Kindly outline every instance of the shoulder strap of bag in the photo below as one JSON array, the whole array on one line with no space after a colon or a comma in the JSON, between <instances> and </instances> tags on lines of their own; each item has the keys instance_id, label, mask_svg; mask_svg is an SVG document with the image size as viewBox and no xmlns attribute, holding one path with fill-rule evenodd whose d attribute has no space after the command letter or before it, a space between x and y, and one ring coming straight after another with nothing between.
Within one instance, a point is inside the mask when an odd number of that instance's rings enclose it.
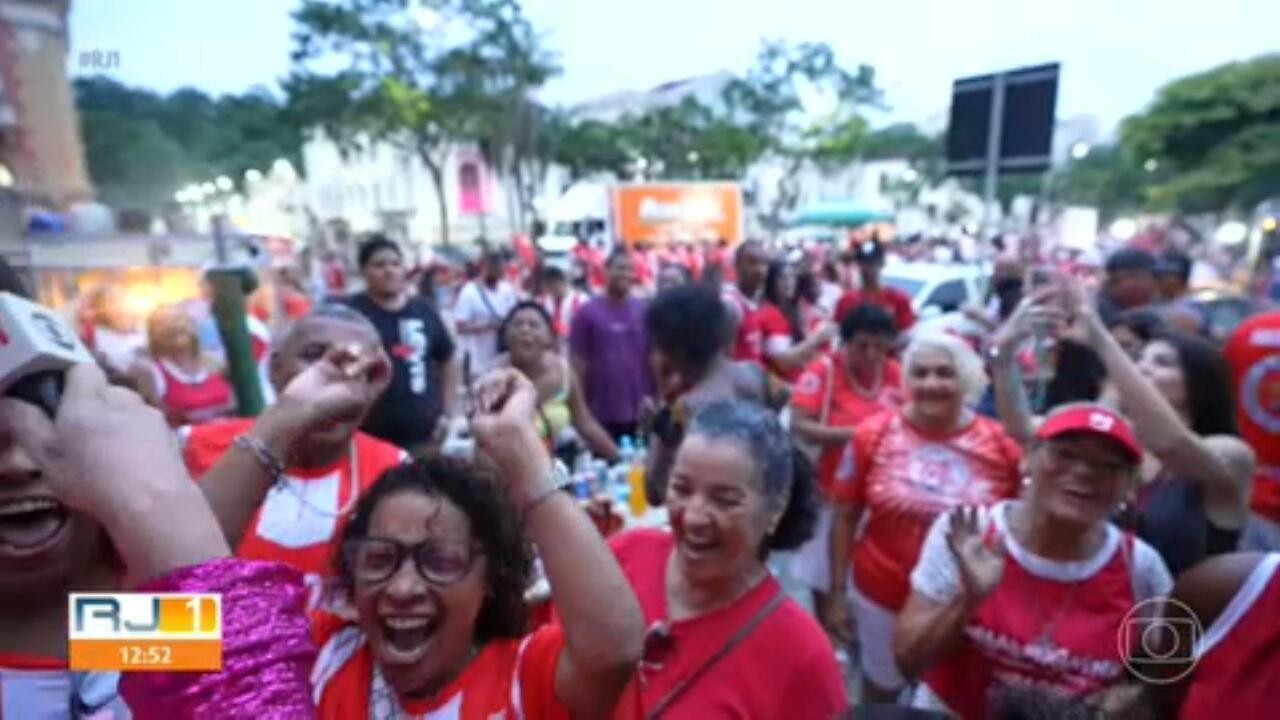
<instances>
[{"instance_id":1,"label":"shoulder strap of bag","mask_svg":"<svg viewBox=\"0 0 1280 720\"><path fill-rule=\"evenodd\" d=\"M476 290L485 306L488 311L494 319L502 319L493 306L483 286L480 282L475 282Z\"/></svg>"},{"instance_id":2,"label":"shoulder strap of bag","mask_svg":"<svg viewBox=\"0 0 1280 720\"><path fill-rule=\"evenodd\" d=\"M820 418L820 425L827 426L833 400L835 376L835 364L829 354L822 355L825 371L825 387L824 398Z\"/></svg>"},{"instance_id":3,"label":"shoulder strap of bag","mask_svg":"<svg viewBox=\"0 0 1280 720\"><path fill-rule=\"evenodd\" d=\"M779 607L785 598L783 590L779 588L775 595L713 655L673 687L647 714L647 720L653 720L659 717L703 675L747 639L753 631Z\"/></svg>"}]
</instances>

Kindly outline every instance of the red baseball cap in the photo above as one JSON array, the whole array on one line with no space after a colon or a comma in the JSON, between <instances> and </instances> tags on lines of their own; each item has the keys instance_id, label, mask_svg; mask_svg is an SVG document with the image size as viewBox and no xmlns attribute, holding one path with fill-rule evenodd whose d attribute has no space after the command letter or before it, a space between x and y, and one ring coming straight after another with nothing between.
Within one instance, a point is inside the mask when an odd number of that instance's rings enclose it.
<instances>
[{"instance_id":1,"label":"red baseball cap","mask_svg":"<svg viewBox=\"0 0 1280 720\"><path fill-rule=\"evenodd\" d=\"M1068 433L1088 433L1105 437L1118 444L1133 463L1142 462L1143 450L1137 439L1129 422L1119 414L1103 405L1089 403L1071 405L1051 413L1040 426L1036 433L1036 439L1046 440L1058 437Z\"/></svg>"}]
</instances>

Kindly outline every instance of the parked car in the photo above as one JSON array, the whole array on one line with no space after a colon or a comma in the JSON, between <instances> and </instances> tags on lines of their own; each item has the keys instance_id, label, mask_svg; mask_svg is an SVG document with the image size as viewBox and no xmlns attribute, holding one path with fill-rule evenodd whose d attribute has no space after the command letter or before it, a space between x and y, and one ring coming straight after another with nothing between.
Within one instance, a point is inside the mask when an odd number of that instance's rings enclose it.
<instances>
[{"instance_id":1,"label":"parked car","mask_svg":"<svg viewBox=\"0 0 1280 720\"><path fill-rule=\"evenodd\" d=\"M923 262L897 263L891 262L884 267L881 277L882 283L900 290L909 296L918 319L912 332L931 331L949 332L970 339L982 338L987 330L960 312L967 305L982 307L985 303L989 276L989 267L984 264L948 264Z\"/></svg>"}]
</instances>

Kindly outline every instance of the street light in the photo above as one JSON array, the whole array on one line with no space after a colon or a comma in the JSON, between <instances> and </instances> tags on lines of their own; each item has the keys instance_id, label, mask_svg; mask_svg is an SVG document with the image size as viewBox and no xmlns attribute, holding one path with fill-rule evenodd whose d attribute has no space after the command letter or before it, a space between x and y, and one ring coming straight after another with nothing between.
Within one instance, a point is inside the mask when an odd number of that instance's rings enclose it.
<instances>
[{"instance_id":1,"label":"street light","mask_svg":"<svg viewBox=\"0 0 1280 720\"><path fill-rule=\"evenodd\" d=\"M700 157L698 152L694 151L690 151L686 157L687 160L690 164L695 165L699 162Z\"/></svg>"},{"instance_id":2,"label":"street light","mask_svg":"<svg viewBox=\"0 0 1280 720\"><path fill-rule=\"evenodd\" d=\"M1150 173L1154 173L1158 169L1159 165L1158 161L1154 158L1148 158L1143 164L1143 168L1146 172Z\"/></svg>"},{"instance_id":3,"label":"street light","mask_svg":"<svg viewBox=\"0 0 1280 720\"><path fill-rule=\"evenodd\" d=\"M234 182L228 177L223 175L216 178L215 183L216 189L223 193L230 192L234 187Z\"/></svg>"},{"instance_id":4,"label":"street light","mask_svg":"<svg viewBox=\"0 0 1280 720\"><path fill-rule=\"evenodd\" d=\"M1088 143L1081 141L1073 144L1070 149L1071 157L1076 160L1081 160L1089 154L1091 148Z\"/></svg>"},{"instance_id":5,"label":"street light","mask_svg":"<svg viewBox=\"0 0 1280 720\"><path fill-rule=\"evenodd\" d=\"M246 183L251 184L255 184L259 182L263 179L263 174L258 170L254 168L247 169L244 175Z\"/></svg>"}]
</instances>

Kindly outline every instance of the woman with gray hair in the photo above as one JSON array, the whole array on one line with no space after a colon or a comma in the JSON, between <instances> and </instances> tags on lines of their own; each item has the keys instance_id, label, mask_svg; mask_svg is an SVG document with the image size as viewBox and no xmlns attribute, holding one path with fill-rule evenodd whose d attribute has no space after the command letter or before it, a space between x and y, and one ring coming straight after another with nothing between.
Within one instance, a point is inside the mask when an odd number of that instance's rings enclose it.
<instances>
[{"instance_id":1,"label":"woman with gray hair","mask_svg":"<svg viewBox=\"0 0 1280 720\"><path fill-rule=\"evenodd\" d=\"M979 357L964 341L950 334L917 334L904 353L903 389L908 402L900 410L883 413L859 424L837 470L830 494L836 506L831 539L831 591L820 614L829 632L840 641L852 644L856 631L864 680L864 695L871 703L892 701L907 684L892 654L894 623L909 594L909 576L918 559L928 529L936 518L959 506L985 506L1018 494L1020 447L995 420L978 415L971 408L985 388L986 378ZM851 564L853 583L848 597L835 589L849 584Z\"/></svg>"},{"instance_id":2,"label":"woman with gray hair","mask_svg":"<svg viewBox=\"0 0 1280 720\"><path fill-rule=\"evenodd\" d=\"M709 403L694 417L675 457L666 499L672 530L637 529L616 537L613 549L641 604L648 630L637 688L646 717L751 718L827 718L839 716L848 706L843 681L827 640L814 620L786 594L765 564L769 551L795 549L811 536L816 518L811 467L772 412L748 401L720 400Z\"/></svg>"}]
</instances>

